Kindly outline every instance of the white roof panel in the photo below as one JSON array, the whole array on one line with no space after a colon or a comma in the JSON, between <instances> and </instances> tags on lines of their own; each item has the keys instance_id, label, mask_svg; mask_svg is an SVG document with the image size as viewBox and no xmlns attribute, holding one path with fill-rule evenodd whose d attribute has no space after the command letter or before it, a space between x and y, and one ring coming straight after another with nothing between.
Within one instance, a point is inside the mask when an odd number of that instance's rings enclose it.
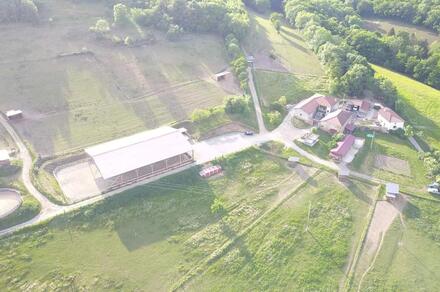
<instances>
[{"instance_id":1,"label":"white roof panel","mask_svg":"<svg viewBox=\"0 0 440 292\"><path fill-rule=\"evenodd\" d=\"M143 132L130 136L118 139L90 147L85 149L85 152L92 157L100 172L103 178L107 179L139 168L192 150L192 146L189 142L187 137L182 134L183 129L175 129L171 127L163 127Z\"/></svg>"}]
</instances>

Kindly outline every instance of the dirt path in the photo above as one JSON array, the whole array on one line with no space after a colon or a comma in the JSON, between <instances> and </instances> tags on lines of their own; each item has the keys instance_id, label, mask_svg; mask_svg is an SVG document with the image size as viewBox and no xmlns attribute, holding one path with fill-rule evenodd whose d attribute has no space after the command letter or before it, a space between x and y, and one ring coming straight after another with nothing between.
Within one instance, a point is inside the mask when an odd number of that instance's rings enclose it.
<instances>
[{"instance_id":1,"label":"dirt path","mask_svg":"<svg viewBox=\"0 0 440 292\"><path fill-rule=\"evenodd\" d=\"M407 199L402 196L399 199L391 203L387 201L378 201L376 205L370 225L366 236L364 245L361 255L358 260L369 264L367 269L363 273L359 282L357 291L360 291L362 283L368 272L372 270L381 248L385 234L397 216L401 216L401 212L405 207L407 203Z\"/></svg>"}]
</instances>

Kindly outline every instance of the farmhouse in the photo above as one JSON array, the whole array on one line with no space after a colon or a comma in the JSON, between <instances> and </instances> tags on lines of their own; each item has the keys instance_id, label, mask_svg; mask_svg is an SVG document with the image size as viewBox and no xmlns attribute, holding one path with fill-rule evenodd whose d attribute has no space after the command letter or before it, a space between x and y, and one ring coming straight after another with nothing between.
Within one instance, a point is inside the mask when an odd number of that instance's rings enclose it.
<instances>
[{"instance_id":1,"label":"farmhouse","mask_svg":"<svg viewBox=\"0 0 440 292\"><path fill-rule=\"evenodd\" d=\"M337 147L336 147L330 151L330 156L334 159L339 161L343 159L345 155L349 152L355 141L355 137L352 135L347 135L344 139L344 140L338 143Z\"/></svg>"},{"instance_id":2,"label":"farmhouse","mask_svg":"<svg viewBox=\"0 0 440 292\"><path fill-rule=\"evenodd\" d=\"M302 120L307 123L312 125L314 122L314 120L320 120L327 114L335 110L337 103L336 99L332 97L328 96L324 96L319 94L316 94L298 103L293 109L293 115L297 118Z\"/></svg>"},{"instance_id":3,"label":"farmhouse","mask_svg":"<svg viewBox=\"0 0 440 292\"><path fill-rule=\"evenodd\" d=\"M97 168L102 179L106 180L112 188L127 184L149 177L164 173L191 163L194 161L192 144L189 142L189 138L185 135L186 129L175 129L171 127L163 127L153 130L140 133L87 148L84 150L93 160Z\"/></svg>"},{"instance_id":4,"label":"farmhouse","mask_svg":"<svg viewBox=\"0 0 440 292\"><path fill-rule=\"evenodd\" d=\"M345 129L350 123L352 120L353 115L352 112L347 111L340 109L330 113L319 121L319 127L323 130L332 134L337 133L343 133Z\"/></svg>"},{"instance_id":5,"label":"farmhouse","mask_svg":"<svg viewBox=\"0 0 440 292\"><path fill-rule=\"evenodd\" d=\"M392 130L403 129L404 127L404 121L399 115L389 108L387 107L382 107L378 112L378 120L382 127L383 127L388 130Z\"/></svg>"}]
</instances>

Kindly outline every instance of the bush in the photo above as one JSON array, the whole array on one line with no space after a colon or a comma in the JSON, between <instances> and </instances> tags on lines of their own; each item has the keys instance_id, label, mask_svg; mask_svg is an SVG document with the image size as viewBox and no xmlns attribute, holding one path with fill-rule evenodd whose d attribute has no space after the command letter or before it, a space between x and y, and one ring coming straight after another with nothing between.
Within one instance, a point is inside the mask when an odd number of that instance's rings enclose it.
<instances>
[{"instance_id":1,"label":"bush","mask_svg":"<svg viewBox=\"0 0 440 292\"><path fill-rule=\"evenodd\" d=\"M211 112L209 110L201 109L195 109L191 115L191 120L194 122L199 122L207 119L211 116Z\"/></svg>"},{"instance_id":2,"label":"bush","mask_svg":"<svg viewBox=\"0 0 440 292\"><path fill-rule=\"evenodd\" d=\"M272 127L277 126L282 122L282 116L280 112L276 111L272 111L268 113L267 116L269 123Z\"/></svg>"},{"instance_id":3,"label":"bush","mask_svg":"<svg viewBox=\"0 0 440 292\"><path fill-rule=\"evenodd\" d=\"M91 27L90 28L89 30L95 33L96 37L100 39L100 38L104 38L104 37L110 30L110 26L107 20L103 19L98 19L95 25Z\"/></svg>"},{"instance_id":4,"label":"bush","mask_svg":"<svg viewBox=\"0 0 440 292\"><path fill-rule=\"evenodd\" d=\"M239 114L246 113L249 109L249 97L243 96L227 96L225 100L225 112L229 114Z\"/></svg>"},{"instance_id":5,"label":"bush","mask_svg":"<svg viewBox=\"0 0 440 292\"><path fill-rule=\"evenodd\" d=\"M114 5L113 9L114 19L114 23L117 25L123 26L127 24L128 23L130 18L129 13L127 6L121 3L117 3L119 4Z\"/></svg>"}]
</instances>

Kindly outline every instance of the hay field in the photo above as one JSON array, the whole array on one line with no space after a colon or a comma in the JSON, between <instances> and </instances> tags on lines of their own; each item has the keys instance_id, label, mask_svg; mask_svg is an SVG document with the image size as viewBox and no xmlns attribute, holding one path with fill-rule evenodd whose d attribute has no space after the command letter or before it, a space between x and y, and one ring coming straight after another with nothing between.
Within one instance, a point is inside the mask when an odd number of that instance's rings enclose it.
<instances>
[{"instance_id":1,"label":"hay field","mask_svg":"<svg viewBox=\"0 0 440 292\"><path fill-rule=\"evenodd\" d=\"M292 73L304 75L311 75L324 76L324 71L316 55L310 50L300 34L295 30L284 24L280 34L278 34L267 16L263 16L250 12L251 26L251 30L244 43L244 47L249 54L255 55L256 59L262 59L266 60L268 64L263 69L285 72L287 71ZM272 52L277 57L276 64L272 66L270 63L269 56Z\"/></svg>"},{"instance_id":2,"label":"hay field","mask_svg":"<svg viewBox=\"0 0 440 292\"><path fill-rule=\"evenodd\" d=\"M401 31L410 33L410 34L414 33L418 39L423 40L427 40L429 44L432 44L440 41L440 36L435 32L423 27L404 23L396 20L376 18L369 18L364 20L364 28L369 29L367 30L375 31L379 32L383 34L387 34L391 28L394 28L396 32L401 32Z\"/></svg>"},{"instance_id":3,"label":"hay field","mask_svg":"<svg viewBox=\"0 0 440 292\"><path fill-rule=\"evenodd\" d=\"M43 1L43 19L57 15L52 23L43 22L36 26L22 24L0 25L2 39L6 45L0 45L0 53L4 58L0 68L0 87L2 91L0 98L0 110L5 111L12 108L22 109L25 114L25 120L16 124L16 128L30 143L37 152L43 156L75 150L93 144L173 122L187 119L195 108L206 108L222 104L224 96L239 92L238 87L223 87L212 80L212 75L228 66L226 56L221 38L207 35L187 35L177 43L166 41L161 34L156 32L157 41L150 46L135 48L117 47L99 42L87 31L98 17L110 16L103 3L74 2L65 0L57 1ZM93 51L93 55L56 58L59 53L78 52L84 48Z\"/></svg>"},{"instance_id":4,"label":"hay field","mask_svg":"<svg viewBox=\"0 0 440 292\"><path fill-rule=\"evenodd\" d=\"M378 256L374 265L362 282L360 291L438 291L440 288L440 251L438 233L438 228L440 221L438 213L439 203L419 199L411 198L411 201L405 210L401 219L396 218L392 226L385 235L383 243ZM359 284L361 275L355 275L355 279L352 287L352 291L358 291Z\"/></svg>"}]
</instances>

